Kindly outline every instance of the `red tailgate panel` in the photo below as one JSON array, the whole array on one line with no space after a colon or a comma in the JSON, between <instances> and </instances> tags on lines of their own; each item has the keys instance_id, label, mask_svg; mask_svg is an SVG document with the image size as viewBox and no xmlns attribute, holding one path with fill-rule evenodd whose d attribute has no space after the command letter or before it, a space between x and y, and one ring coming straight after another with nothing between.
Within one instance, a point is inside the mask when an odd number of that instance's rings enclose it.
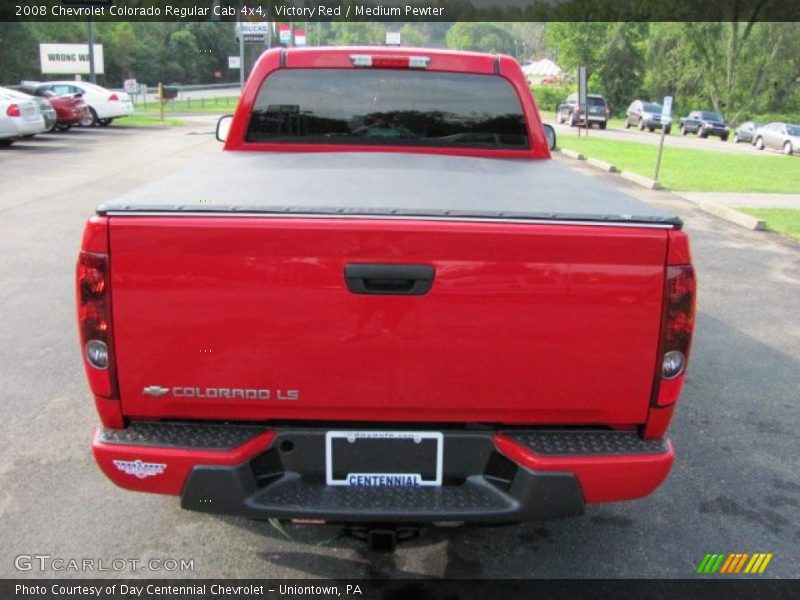
<instances>
[{"instance_id":1,"label":"red tailgate panel","mask_svg":"<svg viewBox=\"0 0 800 600\"><path fill-rule=\"evenodd\" d=\"M111 217L112 286L117 365L123 412L135 417L239 419L284 419L601 424L643 423L647 417L658 341L667 232L659 229L541 224L322 218L202 217L142 217ZM430 264L436 271L432 290L424 296L355 295L346 289L343 270L348 263ZM223 390L258 390L258 398L221 397ZM144 395L144 387L169 388L160 396Z\"/></svg>"}]
</instances>

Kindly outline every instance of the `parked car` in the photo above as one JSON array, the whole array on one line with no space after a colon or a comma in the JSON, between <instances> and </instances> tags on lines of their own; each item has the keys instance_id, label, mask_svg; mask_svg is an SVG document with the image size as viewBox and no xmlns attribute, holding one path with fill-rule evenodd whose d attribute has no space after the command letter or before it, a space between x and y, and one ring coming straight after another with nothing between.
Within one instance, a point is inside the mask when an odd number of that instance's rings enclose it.
<instances>
[{"instance_id":1,"label":"parked car","mask_svg":"<svg viewBox=\"0 0 800 600\"><path fill-rule=\"evenodd\" d=\"M57 115L56 111L50 102L45 98L36 96L18 88L13 86L8 88L0 87L0 91L5 91L11 94L19 94L19 98L23 100L33 99L37 102L45 124L45 131L51 131L55 128L57 121Z\"/></svg>"},{"instance_id":2,"label":"parked car","mask_svg":"<svg viewBox=\"0 0 800 600\"><path fill-rule=\"evenodd\" d=\"M635 125L642 131L647 128L651 133L656 129L661 129L663 125L665 134L671 133L671 117L662 117L663 108L661 104L639 100L635 100L628 108L626 112L625 127L628 128Z\"/></svg>"},{"instance_id":3,"label":"parked car","mask_svg":"<svg viewBox=\"0 0 800 600\"><path fill-rule=\"evenodd\" d=\"M762 150L765 148L769 148L782 151L785 155L791 155L795 153L800 153L800 125L780 122L772 122L756 130L754 144L758 150Z\"/></svg>"},{"instance_id":4,"label":"parked car","mask_svg":"<svg viewBox=\"0 0 800 600\"><path fill-rule=\"evenodd\" d=\"M18 89L26 93L39 97L45 98L51 103L55 110L57 115L57 121L55 129L65 131L87 119L90 115L89 110L84 101L82 93L58 95L49 88L48 84L36 83L32 83L28 82L16 87Z\"/></svg>"},{"instance_id":5,"label":"parked car","mask_svg":"<svg viewBox=\"0 0 800 600\"><path fill-rule=\"evenodd\" d=\"M733 139L734 143L744 142L751 143L755 143L755 131L761 127L763 127L763 124L757 122L749 121L742 124L736 129Z\"/></svg>"},{"instance_id":6,"label":"parked car","mask_svg":"<svg viewBox=\"0 0 800 600\"><path fill-rule=\"evenodd\" d=\"M556 114L556 119L558 123L563 123L568 122L570 126L584 125L585 107L579 105L577 92L571 94L558 106ZM587 94L588 114L588 127L597 124L601 130L606 128L608 119L610 115L610 111L606 101L603 96L595 94Z\"/></svg>"},{"instance_id":7,"label":"parked car","mask_svg":"<svg viewBox=\"0 0 800 600\"><path fill-rule=\"evenodd\" d=\"M16 139L45 132L46 130L45 122L38 104L34 98L25 99L20 97L20 93L9 90L0 90L0 146L10 146Z\"/></svg>"},{"instance_id":8,"label":"parked car","mask_svg":"<svg viewBox=\"0 0 800 600\"><path fill-rule=\"evenodd\" d=\"M722 115L716 112L696 110L691 112L688 116L680 119L680 128L681 134L685 136L689 133L695 133L702 138L706 138L710 135L719 136L722 141L727 141L729 134L729 129Z\"/></svg>"},{"instance_id":9,"label":"parked car","mask_svg":"<svg viewBox=\"0 0 800 600\"><path fill-rule=\"evenodd\" d=\"M134 109L129 95L124 92L115 92L91 83L80 81L54 81L41 84L47 89L59 96L81 94L88 108L88 112L80 124L84 126L92 126L96 125L105 126L109 125L114 119L131 115Z\"/></svg>"}]
</instances>

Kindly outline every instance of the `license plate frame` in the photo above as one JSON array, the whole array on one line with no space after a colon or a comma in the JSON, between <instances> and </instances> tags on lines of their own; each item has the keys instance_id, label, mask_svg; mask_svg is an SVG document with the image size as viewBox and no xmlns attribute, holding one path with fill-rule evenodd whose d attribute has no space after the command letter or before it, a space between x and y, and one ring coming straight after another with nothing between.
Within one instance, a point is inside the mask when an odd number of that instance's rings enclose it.
<instances>
[{"instance_id":1,"label":"license plate frame","mask_svg":"<svg viewBox=\"0 0 800 600\"><path fill-rule=\"evenodd\" d=\"M428 431L392 431L334 430L326 432L325 443L325 466L326 482L327 486L351 487L441 487L443 479L443 459L444 441L442 432ZM418 444L422 444L424 440L435 440L435 455L425 458L426 463L429 459L436 463L423 465L420 471L425 471L434 468L434 477L426 476L424 472L398 471L389 465L383 472L365 471L347 472L343 479L340 475L341 469L335 467L334 447L341 446L341 439L347 440L348 444L356 444L360 441L370 441L366 444L362 444L362 450L367 446L374 448L382 440L392 440L397 447L397 441ZM429 442L424 449L408 445L410 450L416 450L420 453L431 454ZM403 462L400 457L397 462Z\"/></svg>"}]
</instances>

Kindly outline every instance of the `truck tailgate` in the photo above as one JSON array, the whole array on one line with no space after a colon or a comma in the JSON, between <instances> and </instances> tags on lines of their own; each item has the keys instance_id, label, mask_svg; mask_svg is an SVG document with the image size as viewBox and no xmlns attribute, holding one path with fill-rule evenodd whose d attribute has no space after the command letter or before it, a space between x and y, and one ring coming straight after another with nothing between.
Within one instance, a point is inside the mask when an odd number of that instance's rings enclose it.
<instances>
[{"instance_id":1,"label":"truck tailgate","mask_svg":"<svg viewBox=\"0 0 800 600\"><path fill-rule=\"evenodd\" d=\"M631 226L441 220L251 216L130 216L110 217L111 289L117 373L123 412L131 417L251 420L284 419L313 420L624 424L643 423L647 416L658 347L667 238L666 229ZM426 265L436 269L431 290L423 295L363 295L349 291L343 271L350 264Z\"/></svg>"}]
</instances>

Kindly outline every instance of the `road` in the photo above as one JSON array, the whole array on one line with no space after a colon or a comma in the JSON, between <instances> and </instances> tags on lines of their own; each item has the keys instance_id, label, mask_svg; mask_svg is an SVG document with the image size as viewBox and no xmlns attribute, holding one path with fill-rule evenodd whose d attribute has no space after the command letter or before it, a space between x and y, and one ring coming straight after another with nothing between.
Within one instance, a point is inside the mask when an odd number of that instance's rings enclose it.
<instances>
[{"instance_id":1,"label":"road","mask_svg":"<svg viewBox=\"0 0 800 600\"><path fill-rule=\"evenodd\" d=\"M772 151L760 151L748 143L742 143L736 144L732 143L733 132L728 142L722 142L718 137L700 138L692 133L682 137L676 126L669 136L665 136L665 144L671 147L726 152L738 154L755 154ZM629 128L609 126L605 131L595 127L589 130L589 138L595 137L614 140L644 143L656 145L660 142L661 134L659 130L651 133L647 130L641 132L635 127ZM552 118L545 117L545 122L549 123L555 127L557 135L577 135L578 129L565 124L559 124ZM585 133L586 129L581 129L581 136Z\"/></svg>"},{"instance_id":2,"label":"road","mask_svg":"<svg viewBox=\"0 0 800 600\"><path fill-rule=\"evenodd\" d=\"M175 498L131 493L113 487L97 469L89 452L90 433L98 421L87 390L78 349L74 310L73 272L84 220L105 200L220 150L213 138L213 116L175 129L81 129L24 142L0 153L0 263L2 330L0 349L0 433L5 445L0 457L0 518L3 524L0 577L81 576L75 572L16 571L17 555L45 554L66 559L193 559L193 572L110 571L102 576L275 577L336 577L347 578L429 576L493 578L559 577L690 577L706 552L771 552L775 555L764 577L800 577L800 469L797 440L800 403L800 246L767 233L746 231L696 210L690 203L665 192L642 191L611 175L597 173L573 162L564 163L682 216L691 235L700 288L698 325L688 381L671 431L678 458L669 480L649 498L628 503L590 506L584 516L566 520L490 528L438 529L400 547L394 555L373 554L332 526L289 527L292 542L265 523L181 511Z\"/></svg>"}]
</instances>

